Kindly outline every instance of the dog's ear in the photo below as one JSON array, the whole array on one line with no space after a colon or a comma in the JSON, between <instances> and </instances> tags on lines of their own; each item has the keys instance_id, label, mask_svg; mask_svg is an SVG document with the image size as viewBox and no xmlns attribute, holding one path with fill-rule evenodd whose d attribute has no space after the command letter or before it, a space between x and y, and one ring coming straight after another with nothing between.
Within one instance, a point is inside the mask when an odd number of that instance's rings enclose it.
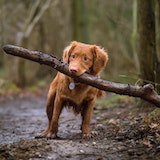
<instances>
[{"instance_id":1,"label":"dog's ear","mask_svg":"<svg viewBox=\"0 0 160 160\"><path fill-rule=\"evenodd\" d=\"M69 63L69 58L73 50L76 46L78 42L74 41L70 43L70 45L65 48L63 52L63 62Z\"/></svg>"},{"instance_id":2,"label":"dog's ear","mask_svg":"<svg viewBox=\"0 0 160 160\"><path fill-rule=\"evenodd\" d=\"M108 56L107 52L103 51L105 50L103 49L98 46L94 45L92 48L92 50L94 58L93 68L92 69L93 75L98 75L105 67L108 61Z\"/></svg>"}]
</instances>

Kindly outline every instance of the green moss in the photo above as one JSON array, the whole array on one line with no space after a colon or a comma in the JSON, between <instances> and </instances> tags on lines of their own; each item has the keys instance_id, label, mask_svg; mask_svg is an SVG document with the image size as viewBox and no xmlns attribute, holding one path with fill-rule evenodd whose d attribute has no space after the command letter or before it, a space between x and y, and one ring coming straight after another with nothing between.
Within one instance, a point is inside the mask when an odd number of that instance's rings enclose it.
<instances>
[{"instance_id":1,"label":"green moss","mask_svg":"<svg viewBox=\"0 0 160 160\"><path fill-rule=\"evenodd\" d=\"M111 95L113 96L108 96L105 98L101 99L97 101L97 106L99 106L101 108L111 107L115 107L119 105L119 104L126 103L132 103L133 102L133 98L132 98L128 96L116 95Z\"/></svg>"},{"instance_id":2,"label":"green moss","mask_svg":"<svg viewBox=\"0 0 160 160\"><path fill-rule=\"evenodd\" d=\"M30 86L25 89L30 92L36 92L38 89L38 87L34 85Z\"/></svg>"},{"instance_id":3,"label":"green moss","mask_svg":"<svg viewBox=\"0 0 160 160\"><path fill-rule=\"evenodd\" d=\"M26 91L27 90L30 92L35 92L39 90L39 89L47 86L47 82L44 80L39 80L41 81L37 81L34 85L29 85L31 86L26 87Z\"/></svg>"},{"instance_id":4,"label":"green moss","mask_svg":"<svg viewBox=\"0 0 160 160\"><path fill-rule=\"evenodd\" d=\"M18 93L20 90L15 84L9 81L2 79L0 79L0 95L4 95L14 93Z\"/></svg>"},{"instance_id":5,"label":"green moss","mask_svg":"<svg viewBox=\"0 0 160 160\"><path fill-rule=\"evenodd\" d=\"M45 80L40 80L39 82L38 80L37 86L39 87L43 87L47 85L49 83Z\"/></svg>"}]
</instances>

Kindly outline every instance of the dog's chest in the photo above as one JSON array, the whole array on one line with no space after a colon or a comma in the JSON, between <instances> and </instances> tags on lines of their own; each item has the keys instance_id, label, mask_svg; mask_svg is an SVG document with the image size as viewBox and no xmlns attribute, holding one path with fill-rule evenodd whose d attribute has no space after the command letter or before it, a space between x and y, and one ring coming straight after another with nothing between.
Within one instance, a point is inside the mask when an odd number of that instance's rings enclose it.
<instances>
[{"instance_id":1,"label":"dog's chest","mask_svg":"<svg viewBox=\"0 0 160 160\"><path fill-rule=\"evenodd\" d=\"M77 84L79 85L72 86L71 85L69 89L69 85L64 89L62 94L64 95L62 96L63 98L71 101L78 106L79 105L86 99L88 90L89 90L89 86L81 84Z\"/></svg>"},{"instance_id":2,"label":"dog's chest","mask_svg":"<svg viewBox=\"0 0 160 160\"><path fill-rule=\"evenodd\" d=\"M82 112L83 108L87 106L87 101L85 100L84 99L81 103L77 104L74 100L66 98L64 101L63 106L67 108L72 110L72 112L73 110L75 114L80 114L78 113Z\"/></svg>"},{"instance_id":3,"label":"dog's chest","mask_svg":"<svg viewBox=\"0 0 160 160\"><path fill-rule=\"evenodd\" d=\"M81 85L69 86L74 88L75 89L70 89L69 87L69 96L68 94L69 98L71 98L73 101L81 103L83 100L84 99L86 98L89 87L85 85L86 86L79 84Z\"/></svg>"}]
</instances>

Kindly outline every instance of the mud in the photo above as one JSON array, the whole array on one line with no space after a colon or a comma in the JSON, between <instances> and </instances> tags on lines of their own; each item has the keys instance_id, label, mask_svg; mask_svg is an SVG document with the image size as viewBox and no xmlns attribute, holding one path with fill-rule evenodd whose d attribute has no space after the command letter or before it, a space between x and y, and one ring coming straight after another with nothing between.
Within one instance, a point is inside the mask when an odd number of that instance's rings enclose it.
<instances>
[{"instance_id":1,"label":"mud","mask_svg":"<svg viewBox=\"0 0 160 160\"><path fill-rule=\"evenodd\" d=\"M100 106L96 107L91 126L94 132L94 137L89 140L82 140L80 130L81 116L75 116L70 112L64 110L60 118L59 135L60 139L46 140L48 139L35 139L34 137L44 129L47 127L47 118L45 112L45 107L46 97L27 94L20 94L22 95L8 97L0 99L0 160L39 160L37 159L46 160L58 159L61 160L65 159L78 160L82 159L87 160L101 160L105 159L112 160L136 160L140 159L156 160L160 160L160 135L159 126L155 124L148 125L143 122L143 117L152 110L148 109L148 108L141 110L134 105L127 102L120 103L116 106L107 108L103 108Z\"/></svg>"}]
</instances>

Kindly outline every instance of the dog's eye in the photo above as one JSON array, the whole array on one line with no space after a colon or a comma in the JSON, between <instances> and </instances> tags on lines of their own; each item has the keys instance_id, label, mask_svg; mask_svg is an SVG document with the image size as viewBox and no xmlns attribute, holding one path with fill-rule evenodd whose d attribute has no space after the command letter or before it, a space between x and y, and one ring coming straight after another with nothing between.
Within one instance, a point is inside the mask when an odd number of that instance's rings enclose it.
<instances>
[{"instance_id":1,"label":"dog's eye","mask_svg":"<svg viewBox=\"0 0 160 160\"><path fill-rule=\"evenodd\" d=\"M76 55L71 55L71 59L72 57L74 60L75 56Z\"/></svg>"},{"instance_id":2,"label":"dog's eye","mask_svg":"<svg viewBox=\"0 0 160 160\"><path fill-rule=\"evenodd\" d=\"M84 59L84 61L88 61L88 58L86 56L82 59Z\"/></svg>"}]
</instances>

